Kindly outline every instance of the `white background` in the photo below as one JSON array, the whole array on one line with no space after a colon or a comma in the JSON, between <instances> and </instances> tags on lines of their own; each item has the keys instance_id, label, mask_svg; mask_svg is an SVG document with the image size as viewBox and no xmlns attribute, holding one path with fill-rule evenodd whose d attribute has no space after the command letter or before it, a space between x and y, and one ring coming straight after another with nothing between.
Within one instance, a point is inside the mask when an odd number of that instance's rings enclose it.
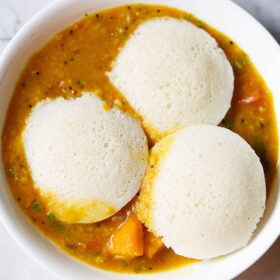
<instances>
[{"instance_id":1,"label":"white background","mask_svg":"<svg viewBox=\"0 0 280 280\"><path fill-rule=\"evenodd\" d=\"M24 253L8 234L0 222L0 280L55 280L55 278L39 266ZM9 42L9 41L24 23L34 14L49 3L56 0L0 0L0 54ZM243 7L259 20L272 34L280 44L280 0L233 0ZM255 264L248 270L237 278L239 280L280 280L280 237L268 252Z\"/></svg>"}]
</instances>

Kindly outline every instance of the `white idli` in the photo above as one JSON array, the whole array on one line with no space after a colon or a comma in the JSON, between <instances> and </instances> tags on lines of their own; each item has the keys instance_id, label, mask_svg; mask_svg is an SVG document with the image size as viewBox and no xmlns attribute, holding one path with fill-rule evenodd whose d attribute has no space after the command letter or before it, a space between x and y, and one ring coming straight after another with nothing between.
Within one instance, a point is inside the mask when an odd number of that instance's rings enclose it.
<instances>
[{"instance_id":1,"label":"white idli","mask_svg":"<svg viewBox=\"0 0 280 280\"><path fill-rule=\"evenodd\" d=\"M26 156L35 186L40 193L50 211L60 220L70 223L90 223L102 220L110 216L119 210L133 198L139 189L145 172L148 159L148 150L146 137L139 122L115 108L111 109L95 95L87 94L79 98L66 100L62 98L52 100L48 99L37 104L28 118L26 127L23 133L23 140Z\"/></svg>"},{"instance_id":2,"label":"white idli","mask_svg":"<svg viewBox=\"0 0 280 280\"><path fill-rule=\"evenodd\" d=\"M150 165L136 207L136 211L139 217L154 234L161 237L166 246L172 248L177 254L187 257L199 259L208 259L232 252L246 245L251 237L264 211L266 196L265 178L262 166L259 159L249 144L238 135L224 128L207 125L200 125L186 128L162 139L152 150L150 158Z\"/></svg>"},{"instance_id":3,"label":"white idli","mask_svg":"<svg viewBox=\"0 0 280 280\"><path fill-rule=\"evenodd\" d=\"M219 124L230 107L233 91L233 70L222 49L218 47L216 41L205 31L184 20L165 17L150 20L140 25L130 37L112 65L112 71L107 73L111 82L124 96L130 104L143 119L143 126L154 138L159 139L163 136L175 131L180 128L195 124Z\"/></svg>"}]
</instances>

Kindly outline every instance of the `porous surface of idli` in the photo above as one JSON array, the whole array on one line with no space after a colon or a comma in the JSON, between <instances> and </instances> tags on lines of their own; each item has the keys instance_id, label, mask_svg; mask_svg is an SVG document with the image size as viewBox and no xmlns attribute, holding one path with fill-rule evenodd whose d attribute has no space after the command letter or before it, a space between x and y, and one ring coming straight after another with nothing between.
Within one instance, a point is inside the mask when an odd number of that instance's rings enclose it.
<instances>
[{"instance_id":1,"label":"porous surface of idli","mask_svg":"<svg viewBox=\"0 0 280 280\"><path fill-rule=\"evenodd\" d=\"M134 119L115 108L110 109L95 95L86 94L81 97L73 99L58 98L54 100L45 100L37 104L33 109L27 121L26 127L23 133L23 140L25 152L35 187L40 193L50 211L60 220L71 223L89 223L102 220L110 216L127 204L135 195L139 189L145 172L148 159L148 153L147 140L139 121Z\"/></svg>"},{"instance_id":2,"label":"porous surface of idli","mask_svg":"<svg viewBox=\"0 0 280 280\"><path fill-rule=\"evenodd\" d=\"M143 125L150 135L157 139L181 128L195 124L210 124L217 125L224 117L230 107L233 91L233 84L234 78L232 68L223 51L209 34L203 30L186 21L167 17L163 17L150 20L140 25L130 37L119 53L112 65L112 70L107 74L111 82L124 96L130 104L143 119Z\"/></svg>"},{"instance_id":3,"label":"porous surface of idli","mask_svg":"<svg viewBox=\"0 0 280 280\"><path fill-rule=\"evenodd\" d=\"M166 246L172 248L177 254L187 257L199 259L208 259L232 252L246 245L250 239L264 211L266 196L265 180L262 166L259 159L247 142L238 135L225 128L207 125L190 126L162 139L151 151L150 162L141 192L136 207L136 211L139 217L146 225L150 231L161 237Z\"/></svg>"}]
</instances>

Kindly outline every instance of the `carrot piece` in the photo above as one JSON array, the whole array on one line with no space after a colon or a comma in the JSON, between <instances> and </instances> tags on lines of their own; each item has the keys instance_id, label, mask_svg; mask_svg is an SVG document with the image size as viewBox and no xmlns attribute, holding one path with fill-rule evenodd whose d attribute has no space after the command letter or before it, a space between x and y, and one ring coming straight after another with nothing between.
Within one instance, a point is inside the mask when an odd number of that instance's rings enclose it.
<instances>
[{"instance_id":1,"label":"carrot piece","mask_svg":"<svg viewBox=\"0 0 280 280\"><path fill-rule=\"evenodd\" d=\"M92 249L98 252L101 252L102 251L102 247L100 243L95 241L91 241L83 243L85 244L86 248Z\"/></svg>"},{"instance_id":2,"label":"carrot piece","mask_svg":"<svg viewBox=\"0 0 280 280\"><path fill-rule=\"evenodd\" d=\"M130 257L143 256L143 250L144 246L143 241L143 229L142 224L134 214L130 213L126 220L120 225L112 235L109 242L109 249L110 253L116 255L120 255Z\"/></svg>"},{"instance_id":3,"label":"carrot piece","mask_svg":"<svg viewBox=\"0 0 280 280\"><path fill-rule=\"evenodd\" d=\"M249 79L243 79L241 85L240 84L238 89L237 87L236 93L233 97L233 102L237 103L238 104L249 104L256 103L256 102L260 103L264 102L263 98L264 94L259 88L259 83L260 82Z\"/></svg>"},{"instance_id":4,"label":"carrot piece","mask_svg":"<svg viewBox=\"0 0 280 280\"><path fill-rule=\"evenodd\" d=\"M244 93L243 92L242 96L239 97L238 103L241 104L246 104L253 103L260 100L261 98L262 100L262 95L260 91L257 89L254 90L250 92Z\"/></svg>"},{"instance_id":5,"label":"carrot piece","mask_svg":"<svg viewBox=\"0 0 280 280\"><path fill-rule=\"evenodd\" d=\"M148 231L146 231L144 237L144 254L150 259L151 259L160 251L164 248L164 244L160 238L156 236L152 233Z\"/></svg>"}]
</instances>

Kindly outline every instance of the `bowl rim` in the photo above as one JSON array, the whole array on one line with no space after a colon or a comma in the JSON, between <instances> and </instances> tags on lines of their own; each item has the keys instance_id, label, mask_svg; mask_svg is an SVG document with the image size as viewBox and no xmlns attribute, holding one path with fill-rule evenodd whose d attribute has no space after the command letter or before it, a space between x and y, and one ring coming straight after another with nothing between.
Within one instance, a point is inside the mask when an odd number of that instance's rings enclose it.
<instances>
[{"instance_id":1,"label":"bowl rim","mask_svg":"<svg viewBox=\"0 0 280 280\"><path fill-rule=\"evenodd\" d=\"M9 63L13 58L14 54L23 43L24 39L34 32L38 32L38 26L42 26L47 20L50 14L62 7L66 7L77 0L57 0L52 2L40 11L27 22L13 38L0 56L0 84L2 80L1 77L4 77L6 71L9 67ZM9 218L9 214L5 208L3 203L0 198L0 220L9 233L19 245L34 261L59 278L64 278L65 276L62 269L57 270L57 266L54 265L55 262L50 262L44 253L33 246L25 236L21 234L20 227ZM280 61L280 47L277 42L267 30L254 18L252 16L237 5L229 0L214 0L218 3L226 3L230 6L233 7L243 13L258 29L262 30L265 40L278 51L278 61ZM280 224L279 227L275 227L273 231L270 234L270 239L262 248L258 248L256 256L248 261L244 261L244 264L230 274L230 278L237 276L245 270L261 257L269 248L278 237L280 234ZM275 210L280 218L280 202ZM138 2L145 3L150 2L150 4L157 4L156 1L140 1ZM132 1L120 1L118 2L124 2L114 6L120 6L127 2L134 2ZM166 5L172 7L172 1L166 1ZM279 182L279 171L275 180ZM280 197L279 190L277 195ZM209 0L201 0L202 2ZM279 188L279 185L274 187Z\"/></svg>"}]
</instances>

